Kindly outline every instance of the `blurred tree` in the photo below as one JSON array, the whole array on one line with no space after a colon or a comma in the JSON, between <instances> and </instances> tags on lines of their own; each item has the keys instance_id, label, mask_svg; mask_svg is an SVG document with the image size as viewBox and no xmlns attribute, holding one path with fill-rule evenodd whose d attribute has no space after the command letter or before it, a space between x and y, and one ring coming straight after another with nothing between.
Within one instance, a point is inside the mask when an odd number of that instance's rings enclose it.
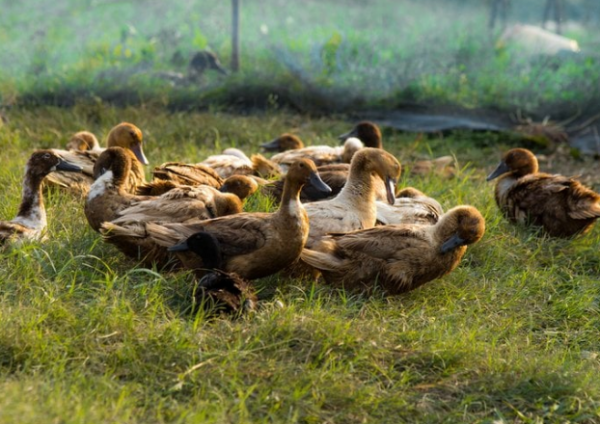
<instances>
[{"instance_id":1,"label":"blurred tree","mask_svg":"<svg viewBox=\"0 0 600 424\"><path fill-rule=\"evenodd\" d=\"M563 14L564 4L564 0L546 0L546 4L544 10L542 25L542 29L546 27L546 23L549 19L550 13L553 8L554 14L554 20L556 24L556 32L560 34L562 33L561 24L564 18Z\"/></svg>"},{"instance_id":2,"label":"blurred tree","mask_svg":"<svg viewBox=\"0 0 600 424\"><path fill-rule=\"evenodd\" d=\"M237 72L239 70L240 64L239 52L240 48L239 37L239 12L240 0L232 0L232 49L231 68L233 72Z\"/></svg>"},{"instance_id":3,"label":"blurred tree","mask_svg":"<svg viewBox=\"0 0 600 424\"><path fill-rule=\"evenodd\" d=\"M489 29L492 30L494 29L496 20L498 19L498 15L500 15L501 26L503 29L506 25L507 20L508 10L510 6L510 0L491 0L491 7L489 23Z\"/></svg>"}]
</instances>

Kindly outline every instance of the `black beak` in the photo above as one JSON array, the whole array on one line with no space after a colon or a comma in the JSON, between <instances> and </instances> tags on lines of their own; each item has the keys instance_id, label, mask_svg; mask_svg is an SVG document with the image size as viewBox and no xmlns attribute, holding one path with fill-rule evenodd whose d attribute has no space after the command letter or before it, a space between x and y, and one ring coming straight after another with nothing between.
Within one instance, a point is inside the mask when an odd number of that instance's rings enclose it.
<instances>
[{"instance_id":1,"label":"black beak","mask_svg":"<svg viewBox=\"0 0 600 424\"><path fill-rule=\"evenodd\" d=\"M501 161L497 168L490 174L487 176L486 181L490 181L500 176L505 173L510 171L510 170L507 164L503 161Z\"/></svg>"},{"instance_id":2,"label":"black beak","mask_svg":"<svg viewBox=\"0 0 600 424\"><path fill-rule=\"evenodd\" d=\"M198 286L203 288L207 290L217 289L220 288L219 285L219 274L218 274L214 272L210 272L206 274L198 281Z\"/></svg>"},{"instance_id":3,"label":"black beak","mask_svg":"<svg viewBox=\"0 0 600 424\"><path fill-rule=\"evenodd\" d=\"M59 159L59 163L55 166L57 170L65 171L80 172L82 171L82 167L79 166L68 162L63 159Z\"/></svg>"},{"instance_id":4,"label":"black beak","mask_svg":"<svg viewBox=\"0 0 600 424\"><path fill-rule=\"evenodd\" d=\"M230 73L219 63L213 63L212 65L213 69L217 71L223 75L227 75Z\"/></svg>"},{"instance_id":5,"label":"black beak","mask_svg":"<svg viewBox=\"0 0 600 424\"><path fill-rule=\"evenodd\" d=\"M394 205L395 203L395 192L396 182L393 178L387 177L385 182L386 190L386 194L387 200L390 205Z\"/></svg>"},{"instance_id":6,"label":"black beak","mask_svg":"<svg viewBox=\"0 0 600 424\"><path fill-rule=\"evenodd\" d=\"M452 237L445 242L444 243L441 248L441 253L445 254L446 253L458 247L465 245L465 240L459 237L458 234L454 234Z\"/></svg>"},{"instance_id":7,"label":"black beak","mask_svg":"<svg viewBox=\"0 0 600 424\"><path fill-rule=\"evenodd\" d=\"M275 151L279 151L280 147L279 142L279 138L275 138L275 139L269 142L261 144L260 146L264 151L268 152Z\"/></svg>"},{"instance_id":8,"label":"black beak","mask_svg":"<svg viewBox=\"0 0 600 424\"><path fill-rule=\"evenodd\" d=\"M173 252L188 251L189 249L189 247L186 239L186 241L180 243L172 246L167 249L169 252Z\"/></svg>"},{"instance_id":9,"label":"black beak","mask_svg":"<svg viewBox=\"0 0 600 424\"><path fill-rule=\"evenodd\" d=\"M310 184L316 189L320 192L325 193L331 193L332 189L324 182L323 181L317 172L312 172L310 175L309 180Z\"/></svg>"},{"instance_id":10,"label":"black beak","mask_svg":"<svg viewBox=\"0 0 600 424\"><path fill-rule=\"evenodd\" d=\"M223 193L227 193L229 189L228 185L226 184L228 183L224 183L219 189L219 191Z\"/></svg>"},{"instance_id":11,"label":"black beak","mask_svg":"<svg viewBox=\"0 0 600 424\"><path fill-rule=\"evenodd\" d=\"M345 141L346 140L351 137L357 137L358 139L356 129L354 129L349 132L346 133L339 136L338 135L338 139L342 142L339 144L343 144Z\"/></svg>"}]
</instances>

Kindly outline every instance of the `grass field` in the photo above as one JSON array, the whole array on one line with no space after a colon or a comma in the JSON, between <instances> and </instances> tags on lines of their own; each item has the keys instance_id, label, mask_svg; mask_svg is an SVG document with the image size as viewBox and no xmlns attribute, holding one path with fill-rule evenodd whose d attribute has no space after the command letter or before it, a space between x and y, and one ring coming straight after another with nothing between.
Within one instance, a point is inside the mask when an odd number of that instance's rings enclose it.
<instances>
[{"instance_id":1,"label":"grass field","mask_svg":"<svg viewBox=\"0 0 600 424\"><path fill-rule=\"evenodd\" d=\"M439 199L446 209L459 204L473 204L486 216L487 234L468 250L459 268L447 277L395 298L352 296L316 283L288 280L275 276L257 281L263 300L258 312L237 320L190 315L192 280L188 274L162 274L138 266L105 243L87 225L80 200L54 190L46 195L50 240L5 250L0 255L0 423L174 423L193 422L362 423L436 422L527 423L600 422L600 288L599 228L577 240L554 240L508 223L498 213L486 176L509 144L497 135L464 133L428 137L385 131L384 145L405 164L416 158L455 154L461 169L456 179L447 181L435 176L403 179L401 186L412 185ZM232 144L249 152L285 130L294 130L310 144L334 143L334 136L348 130L352 122L272 111L246 117L218 113L169 113L149 107L114 109L99 103L67 110L51 108L13 109L0 132L0 184L2 191L0 218L12 218L17 211L24 163L34 148L62 146L72 132L86 128L104 136L115 123L125 120L136 123L144 132L146 153L153 166L169 159L195 161ZM259 197L250 200L249 208L263 208L266 200Z\"/></svg>"},{"instance_id":2,"label":"grass field","mask_svg":"<svg viewBox=\"0 0 600 424\"><path fill-rule=\"evenodd\" d=\"M520 55L519 49L498 49L496 44L500 31L488 31L489 3L478 0L360 1L308 1L271 0L242 2L241 17L242 68L240 73L225 78L210 72L201 84L174 88L156 76L156 72L170 70L184 73L191 54L201 48L216 52L228 67L230 55L231 2L198 0L175 2L140 0L121 2L107 0L3 1L0 18L0 63L0 104L31 104L74 105L82 99L100 99L122 105L156 102L174 109L207 109L217 104L230 108L264 107L282 104L304 112L352 112L360 108L394 108L403 103L449 103L469 107L490 107L513 111L516 107L537 115L562 119L598 100L600 92L597 82L600 78L598 25L600 20L598 5L589 0L570 1L565 35L579 41L582 54L556 57ZM509 23L540 24L545 0L513 2Z\"/></svg>"}]
</instances>

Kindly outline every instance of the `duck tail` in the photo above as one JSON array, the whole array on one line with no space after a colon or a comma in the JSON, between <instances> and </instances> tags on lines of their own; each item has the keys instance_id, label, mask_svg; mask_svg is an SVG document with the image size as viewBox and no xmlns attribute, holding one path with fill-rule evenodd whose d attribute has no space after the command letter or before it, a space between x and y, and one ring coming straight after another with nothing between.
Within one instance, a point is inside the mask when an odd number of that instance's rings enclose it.
<instances>
[{"instance_id":1,"label":"duck tail","mask_svg":"<svg viewBox=\"0 0 600 424\"><path fill-rule=\"evenodd\" d=\"M327 253L309 249L303 249L300 256L302 260L311 266L321 271L330 271L332 272L339 271L343 264L342 260L329 253Z\"/></svg>"},{"instance_id":2,"label":"duck tail","mask_svg":"<svg viewBox=\"0 0 600 424\"><path fill-rule=\"evenodd\" d=\"M109 239L114 241L115 239L123 237L127 237L142 238L147 236L144 226L139 224L133 225L123 226L115 224L111 222L103 222L100 228L100 232L104 239Z\"/></svg>"},{"instance_id":3,"label":"duck tail","mask_svg":"<svg viewBox=\"0 0 600 424\"><path fill-rule=\"evenodd\" d=\"M568 197L569 212L569 216L574 219L587 219L600 217L600 195L582 186Z\"/></svg>"},{"instance_id":4,"label":"duck tail","mask_svg":"<svg viewBox=\"0 0 600 424\"><path fill-rule=\"evenodd\" d=\"M180 231L185 229L185 225L176 225L166 226L154 223L146 223L146 230L149 237L158 245L166 247L170 247L180 242L194 233L192 232Z\"/></svg>"}]
</instances>

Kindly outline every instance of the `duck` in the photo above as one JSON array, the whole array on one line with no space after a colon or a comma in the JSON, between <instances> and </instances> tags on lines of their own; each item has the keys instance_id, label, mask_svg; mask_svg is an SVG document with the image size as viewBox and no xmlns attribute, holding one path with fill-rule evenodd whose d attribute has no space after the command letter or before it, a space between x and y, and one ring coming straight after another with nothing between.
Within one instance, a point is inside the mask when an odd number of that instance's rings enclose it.
<instances>
[{"instance_id":1,"label":"duck","mask_svg":"<svg viewBox=\"0 0 600 424\"><path fill-rule=\"evenodd\" d=\"M200 163L213 169L223 179L235 174L250 175L256 175L265 178L281 175L282 171L279 165L259 154L252 155L250 159L242 150L235 148L226 148L221 155L212 155Z\"/></svg>"},{"instance_id":2,"label":"duck","mask_svg":"<svg viewBox=\"0 0 600 424\"><path fill-rule=\"evenodd\" d=\"M72 136L69 140L66 145L66 150L84 151L95 150L99 150L100 146L97 137L92 133L88 131L79 131Z\"/></svg>"},{"instance_id":3,"label":"duck","mask_svg":"<svg viewBox=\"0 0 600 424\"><path fill-rule=\"evenodd\" d=\"M219 243L215 236L207 232L199 232L190 236L185 242L185 249L200 257L204 266L209 272L199 279L195 293L195 303L204 307L208 312L239 315L245 312L255 310L258 299L252 283L242 278L234 272L228 272L222 271L222 255ZM176 250L179 245L169 248L171 252Z\"/></svg>"},{"instance_id":4,"label":"duck","mask_svg":"<svg viewBox=\"0 0 600 424\"><path fill-rule=\"evenodd\" d=\"M37 150L30 157L27 163L23 181L22 198L16 218L9 221L0 221L0 245L8 241L42 239L47 224L47 220L42 191L42 183L45 177L51 172L58 170L66 172L81 172L81 167L68 162L51 150Z\"/></svg>"},{"instance_id":5,"label":"duck","mask_svg":"<svg viewBox=\"0 0 600 424\"><path fill-rule=\"evenodd\" d=\"M377 213L377 225L403 224L414 224L433 225L437 223L444 212L442 207L438 201L425 195L424 193L413 187L405 187L396 193L396 197L393 206L381 201L376 201Z\"/></svg>"},{"instance_id":6,"label":"duck","mask_svg":"<svg viewBox=\"0 0 600 424\"><path fill-rule=\"evenodd\" d=\"M400 176L401 170L401 165L395 157L382 149L372 148L364 148L355 154L351 161L348 181L337 196L333 199L305 204L305 208L308 214L310 222L310 233L306 244L308 249L321 238L330 232L345 232L373 227L376 223L377 214L375 189L378 180L382 180L386 188L386 198L389 204L395 204L395 186Z\"/></svg>"},{"instance_id":7,"label":"duck","mask_svg":"<svg viewBox=\"0 0 600 424\"><path fill-rule=\"evenodd\" d=\"M408 164L403 169L408 171L409 175L414 176L425 176L433 173L441 176L445 178L450 178L456 176L456 170L454 166L455 160L453 156L443 156L430 160L420 160ZM345 141L348 137L357 137L366 147L383 148L382 138L382 134L378 125L369 121L362 121L357 124L347 133L343 134L338 137L341 141Z\"/></svg>"},{"instance_id":8,"label":"duck","mask_svg":"<svg viewBox=\"0 0 600 424\"><path fill-rule=\"evenodd\" d=\"M487 182L498 178L495 189L495 199L498 206L506 218L513 222L541 227L550 237L567 238L587 233L600 215L600 195L583 185L575 179L559 175L552 175L540 172L537 158L531 151L521 148L515 148L506 152L497 168L487 177Z\"/></svg>"},{"instance_id":9,"label":"duck","mask_svg":"<svg viewBox=\"0 0 600 424\"><path fill-rule=\"evenodd\" d=\"M320 271L326 283L333 287L370 294L378 287L387 295L397 295L414 289L428 282L446 275L456 268L466 251L468 246L480 240L485 232L485 220L479 211L472 206L465 205L455 207L442 216L436 224L403 224L382 226L341 234L332 234L325 237L311 249L306 248L302 251L301 260Z\"/></svg>"},{"instance_id":10,"label":"duck","mask_svg":"<svg viewBox=\"0 0 600 424\"><path fill-rule=\"evenodd\" d=\"M85 196L94 180L94 165L104 149L96 147L89 150L82 151L78 150L66 150L52 149L59 155L69 162L77 165L82 168L82 174L65 173L58 171L50 173L46 178L46 182L50 185L66 188L76 193L79 193ZM125 190L131 193L135 193L136 187L145 182L145 173L142 165L147 165L148 161L144 154L142 146L142 133L140 129L131 123L123 122L112 128L107 137L107 147L119 146L127 149L132 158L137 159L132 162L132 168L125 186Z\"/></svg>"},{"instance_id":11,"label":"duck","mask_svg":"<svg viewBox=\"0 0 600 424\"><path fill-rule=\"evenodd\" d=\"M363 143L356 138L350 138L344 141L344 145L335 147L323 145L317 146L313 146L297 149L284 151L275 155L270 158L271 161L279 165L284 173L291 163L300 158L307 158L312 160L318 166L342 163L349 163L353 155L358 151L364 147Z\"/></svg>"},{"instance_id":12,"label":"duck","mask_svg":"<svg viewBox=\"0 0 600 424\"><path fill-rule=\"evenodd\" d=\"M275 213L249 212L207 220L187 223L165 223L161 224L150 222L120 226L105 222L102 230L108 237L119 237L133 242L154 244L158 250L172 248L178 259L185 268L194 270L200 278L206 273L202 259L190 253L186 240L192 235L201 231L212 234L217 240L222 253L222 271L236 273L242 278L250 280L271 275L288 266L298 258L307 239L309 228L308 216L299 199L300 188L312 179L313 185L327 191L331 189L321 181L314 162L303 158L291 166L286 176L283 198L279 208Z\"/></svg>"},{"instance_id":13,"label":"duck","mask_svg":"<svg viewBox=\"0 0 600 424\"><path fill-rule=\"evenodd\" d=\"M94 169L96 179L89 190L84 209L89 225L98 232L104 222L111 222L121 223L142 221L173 222L184 222L195 219L207 219L242 212L242 205L240 199L234 194L221 192L212 187L206 186L179 186L158 197L134 195L125 191L125 186L132 164L133 160L126 150L120 147L112 147L105 150L99 157Z\"/></svg>"}]
</instances>

